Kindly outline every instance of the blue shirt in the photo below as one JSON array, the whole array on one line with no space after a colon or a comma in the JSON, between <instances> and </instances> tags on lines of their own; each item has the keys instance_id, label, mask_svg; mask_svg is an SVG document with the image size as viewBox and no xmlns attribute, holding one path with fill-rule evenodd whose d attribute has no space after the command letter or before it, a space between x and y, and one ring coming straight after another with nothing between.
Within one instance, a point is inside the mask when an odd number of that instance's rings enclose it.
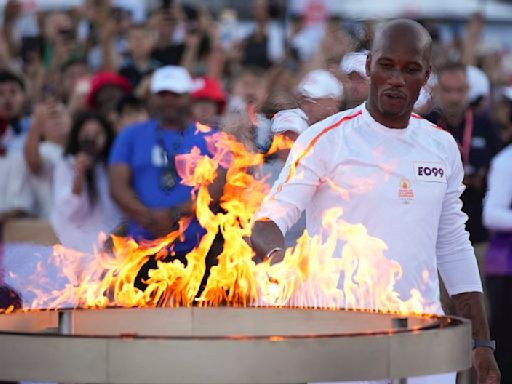
<instances>
[{"instance_id":1,"label":"blue shirt","mask_svg":"<svg viewBox=\"0 0 512 384\"><path fill-rule=\"evenodd\" d=\"M211 155L207 149L206 136L211 135L214 131L207 133L199 131L194 123L188 125L182 133L169 129L159 129L157 121L152 120L132 125L124 129L115 140L111 151L109 161L110 165L125 164L130 167L132 174L132 187L142 204L150 208L169 208L182 204L191 198L192 187L181 184L181 178L176 174L177 180L176 185L168 190L161 189L160 182L162 172L161 153L158 144L158 130L170 159L176 154L189 154L193 147L197 147L203 155ZM185 231L183 243L178 241L174 244L175 253L187 253L195 247L205 232L195 218ZM135 240L148 239L154 239L153 235L131 220L129 226L129 233Z\"/></svg>"}]
</instances>

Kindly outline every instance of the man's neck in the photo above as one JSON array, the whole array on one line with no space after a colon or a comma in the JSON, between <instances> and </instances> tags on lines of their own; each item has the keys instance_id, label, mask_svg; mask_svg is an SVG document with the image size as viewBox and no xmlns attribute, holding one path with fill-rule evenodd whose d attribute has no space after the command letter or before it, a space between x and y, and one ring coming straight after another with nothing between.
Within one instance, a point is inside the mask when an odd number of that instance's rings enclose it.
<instances>
[{"instance_id":1,"label":"man's neck","mask_svg":"<svg viewBox=\"0 0 512 384\"><path fill-rule=\"evenodd\" d=\"M186 129L187 123L185 122L179 122L172 120L165 120L161 119L163 120L159 120L159 127L162 129L168 130L172 130L178 132L182 132Z\"/></svg>"},{"instance_id":2,"label":"man's neck","mask_svg":"<svg viewBox=\"0 0 512 384\"><path fill-rule=\"evenodd\" d=\"M369 113L375 121L386 127L393 129L405 129L409 124L410 116L410 112L402 116L387 116L380 113L371 103L367 101L366 103L366 107Z\"/></svg>"}]
</instances>

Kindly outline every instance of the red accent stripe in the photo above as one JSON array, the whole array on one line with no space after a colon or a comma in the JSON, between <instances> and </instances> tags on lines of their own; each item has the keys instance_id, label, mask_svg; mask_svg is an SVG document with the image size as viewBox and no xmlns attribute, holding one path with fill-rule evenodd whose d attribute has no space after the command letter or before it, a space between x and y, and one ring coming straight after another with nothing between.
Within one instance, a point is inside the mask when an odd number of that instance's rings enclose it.
<instances>
[{"instance_id":1,"label":"red accent stripe","mask_svg":"<svg viewBox=\"0 0 512 384\"><path fill-rule=\"evenodd\" d=\"M447 130L435 124L430 122L432 127L438 130L449 133L450 132L446 131ZM419 115L414 113L412 113L411 116L412 117L417 119L426 120L426 119Z\"/></svg>"},{"instance_id":2,"label":"red accent stripe","mask_svg":"<svg viewBox=\"0 0 512 384\"><path fill-rule=\"evenodd\" d=\"M291 168L285 183L287 183L293 176L297 167L302 159L308 154L321 137L333 129L339 127L343 123L356 117L362 114L362 110L360 110L355 113L351 115L346 116L340 119L340 120L325 128L317 135L314 137L299 157L296 159ZM279 185L278 190L282 189Z\"/></svg>"}]
</instances>

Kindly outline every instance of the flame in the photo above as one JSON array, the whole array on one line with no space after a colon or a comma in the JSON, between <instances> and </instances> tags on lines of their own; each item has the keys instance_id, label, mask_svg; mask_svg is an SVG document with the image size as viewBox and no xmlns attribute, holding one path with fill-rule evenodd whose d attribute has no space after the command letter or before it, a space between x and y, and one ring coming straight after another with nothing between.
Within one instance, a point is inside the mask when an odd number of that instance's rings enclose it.
<instances>
[{"instance_id":1,"label":"flame","mask_svg":"<svg viewBox=\"0 0 512 384\"><path fill-rule=\"evenodd\" d=\"M98 308L110 306L245 306L283 306L360 309L398 313L422 313L426 310L419 290L412 290L408 300L401 299L393 287L402 275L401 265L383 256L388 246L381 240L371 236L363 225L343 221L341 209L332 209L325 214L323 224L330 234L326 239L309 235L306 230L294 247L286 250L284 259L277 263L255 263L252 249L246 240L251 236L251 221L270 189L264 179L255 179L255 169L261 167L266 158L280 150L289 149L292 143L284 136L277 136L268 154L252 153L227 133L215 133L207 136L207 146L213 157L202 156L198 148L176 158L176 166L184 184L192 186L196 217L206 231L199 243L186 257L186 265L178 260L167 262L162 261L172 250L172 243L183 234L191 218L181 220L178 228L161 239L137 243L133 239L111 236L111 251L100 244L92 255L86 255L57 245L49 262L60 270L66 282L64 288L52 289L51 280L45 277L45 265L40 265L29 285L37 297L27 308L57 308L67 306ZM218 232L222 233L224 243L216 266L212 267L206 283L200 293L200 287L206 271L205 258ZM214 213L210 207L211 197L208 188L221 169L225 170L226 182L220 203L221 213ZM138 270L155 254L158 269L150 270L146 290L142 291L134 286ZM348 193L329 180L329 184L348 200ZM209 127L198 124L197 130L204 132L210 131ZM340 276L344 276L343 285L339 286Z\"/></svg>"}]
</instances>

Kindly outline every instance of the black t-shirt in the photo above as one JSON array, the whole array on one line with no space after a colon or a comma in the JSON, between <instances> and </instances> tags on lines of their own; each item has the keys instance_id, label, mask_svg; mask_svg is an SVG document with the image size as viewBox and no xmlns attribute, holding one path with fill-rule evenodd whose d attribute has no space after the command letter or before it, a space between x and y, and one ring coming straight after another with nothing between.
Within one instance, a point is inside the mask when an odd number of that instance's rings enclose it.
<instances>
[{"instance_id":1,"label":"black t-shirt","mask_svg":"<svg viewBox=\"0 0 512 384\"><path fill-rule=\"evenodd\" d=\"M151 59L147 68L142 69L137 67L132 59L127 59L121 66L117 73L129 80L133 88L137 86L144 76L151 74L153 71L162 66L161 62Z\"/></svg>"},{"instance_id":2,"label":"black t-shirt","mask_svg":"<svg viewBox=\"0 0 512 384\"><path fill-rule=\"evenodd\" d=\"M163 65L180 65L181 61L185 48L185 44L181 43L179 44L175 44L169 45L163 48L158 48L154 49L152 53L151 58L159 62Z\"/></svg>"},{"instance_id":3,"label":"black t-shirt","mask_svg":"<svg viewBox=\"0 0 512 384\"><path fill-rule=\"evenodd\" d=\"M469 160L464 166L465 175L469 176L477 174L486 175L490 162L499 149L499 141L496 129L491 122L487 115L480 114L473 114L473 125L471 139L469 149ZM488 234L483 224L482 220L483 200L485 193L485 181L485 176L482 188L477 189L468 185L461 197L463 204L463 210L468 216L468 221L466 227L470 235L470 238L473 243L479 243L487 240ZM424 116L428 120L449 132L454 138L461 149L463 145L464 132L466 128L466 119L464 118L458 126L450 126L440 111L435 110Z\"/></svg>"},{"instance_id":4,"label":"black t-shirt","mask_svg":"<svg viewBox=\"0 0 512 384\"><path fill-rule=\"evenodd\" d=\"M271 67L272 63L270 60L268 52L268 37L258 38L253 34L247 38L244 42L243 49L243 58L242 63L243 65L259 67L260 68L267 69Z\"/></svg>"}]
</instances>

